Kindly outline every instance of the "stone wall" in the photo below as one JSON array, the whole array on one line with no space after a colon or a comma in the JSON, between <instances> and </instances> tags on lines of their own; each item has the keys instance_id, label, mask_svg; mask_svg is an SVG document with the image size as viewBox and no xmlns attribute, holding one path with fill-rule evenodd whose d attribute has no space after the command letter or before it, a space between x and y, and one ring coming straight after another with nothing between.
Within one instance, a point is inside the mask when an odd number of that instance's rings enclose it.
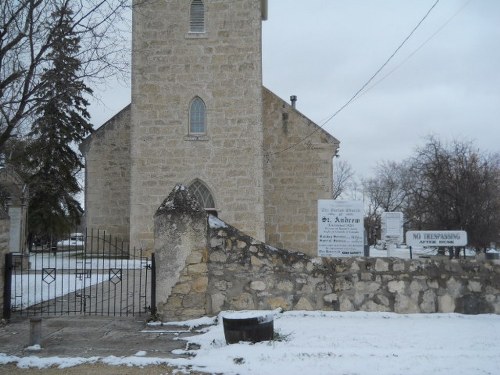
<instances>
[{"instance_id":1,"label":"stone wall","mask_svg":"<svg viewBox=\"0 0 500 375\"><path fill-rule=\"evenodd\" d=\"M475 313L500 313L500 261L452 260L405 260L393 258L320 258L274 248L255 240L211 215L207 225L206 217L195 208L191 214L188 207L196 207L196 201L190 203L193 198L184 193L177 198L172 194L167 201L173 202L176 198L178 203L168 205L170 209L156 215L158 243L156 254L163 260L157 263L157 269L168 268L171 263L177 264L175 272L170 273L168 280L169 290L159 286L158 311L162 319L177 319L213 315L223 310L272 309L280 307L287 310L384 311L391 311L399 313L434 313L438 312ZM176 219L177 207L181 207L182 220ZM179 228L197 228L197 230L175 230Z\"/></svg>"},{"instance_id":2,"label":"stone wall","mask_svg":"<svg viewBox=\"0 0 500 375\"><path fill-rule=\"evenodd\" d=\"M205 315L208 279L206 243L207 216L204 210L190 194L187 188L181 185L177 185L169 196L164 201L155 214L155 247L157 283L157 311L165 320L183 316L196 317Z\"/></svg>"},{"instance_id":3,"label":"stone wall","mask_svg":"<svg viewBox=\"0 0 500 375\"><path fill-rule=\"evenodd\" d=\"M212 314L222 310L261 309L271 309L279 307L289 310L381 311L390 311L400 313L433 313L437 312L478 313L500 313L500 261L487 262L472 260L405 260L394 258L318 258L276 249L256 243L233 228L227 226L222 228L209 228L210 243L208 260L209 280L208 292L212 297Z\"/></svg>"},{"instance_id":4,"label":"stone wall","mask_svg":"<svg viewBox=\"0 0 500 375\"><path fill-rule=\"evenodd\" d=\"M86 228L103 230L124 241L129 242L129 216L130 180L130 106L127 106L84 141L80 147L85 157L85 180Z\"/></svg>"},{"instance_id":5,"label":"stone wall","mask_svg":"<svg viewBox=\"0 0 500 375\"><path fill-rule=\"evenodd\" d=\"M317 222L317 199L331 199L333 174L332 160L339 146L339 141L324 131L290 105L268 90L263 88L264 104L264 149L267 156L264 167L266 243L276 247L299 251L313 256L316 252Z\"/></svg>"}]
</instances>

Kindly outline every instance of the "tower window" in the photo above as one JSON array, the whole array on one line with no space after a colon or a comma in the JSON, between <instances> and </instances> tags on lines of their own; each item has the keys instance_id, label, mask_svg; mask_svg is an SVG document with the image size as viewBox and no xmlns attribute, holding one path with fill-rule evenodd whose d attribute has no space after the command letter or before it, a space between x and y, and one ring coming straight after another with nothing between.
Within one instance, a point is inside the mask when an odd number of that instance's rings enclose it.
<instances>
[{"instance_id":1,"label":"tower window","mask_svg":"<svg viewBox=\"0 0 500 375\"><path fill-rule=\"evenodd\" d=\"M205 33L205 8L204 4L202 0L194 0L191 2L190 13L190 32L195 33Z\"/></svg>"},{"instance_id":2,"label":"tower window","mask_svg":"<svg viewBox=\"0 0 500 375\"><path fill-rule=\"evenodd\" d=\"M197 179L189 186L189 191L194 195L202 207L208 210L215 210L215 204L212 195L209 190L203 182Z\"/></svg>"},{"instance_id":3,"label":"tower window","mask_svg":"<svg viewBox=\"0 0 500 375\"><path fill-rule=\"evenodd\" d=\"M202 134L206 133L206 108L205 104L201 98L195 97L191 102L189 112L189 134Z\"/></svg>"}]
</instances>

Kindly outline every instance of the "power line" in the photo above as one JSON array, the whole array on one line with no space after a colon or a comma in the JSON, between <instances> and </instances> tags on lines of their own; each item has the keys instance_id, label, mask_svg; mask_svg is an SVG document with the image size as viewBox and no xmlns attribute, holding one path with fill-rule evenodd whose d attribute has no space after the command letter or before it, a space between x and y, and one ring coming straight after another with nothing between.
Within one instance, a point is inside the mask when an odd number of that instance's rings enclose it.
<instances>
[{"instance_id":1,"label":"power line","mask_svg":"<svg viewBox=\"0 0 500 375\"><path fill-rule=\"evenodd\" d=\"M360 96L364 95L372 89L391 75L409 60L429 42L447 26L450 22L464 10L466 6L467 6L474 0L469 0L465 3L449 18L433 33L422 43L405 58L402 62L397 65L385 75L364 91Z\"/></svg>"},{"instance_id":2,"label":"power line","mask_svg":"<svg viewBox=\"0 0 500 375\"><path fill-rule=\"evenodd\" d=\"M397 53L411 37L438 4L440 0L436 0L423 17L412 30L408 35L400 44L385 62L381 66L350 99L335 112L321 125L316 128L316 129L296 143L289 146L281 150L272 153L268 153L265 157L268 158L273 155L281 154L297 146L309 138L319 130L324 128L325 125L329 122L356 99L356 98L373 80L383 69L392 59Z\"/></svg>"}]
</instances>

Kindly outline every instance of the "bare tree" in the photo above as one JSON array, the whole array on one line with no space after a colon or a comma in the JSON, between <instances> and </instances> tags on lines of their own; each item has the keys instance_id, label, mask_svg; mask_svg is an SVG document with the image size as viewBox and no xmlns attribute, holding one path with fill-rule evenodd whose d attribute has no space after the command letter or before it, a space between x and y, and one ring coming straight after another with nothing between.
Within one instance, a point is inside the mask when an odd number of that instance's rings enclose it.
<instances>
[{"instance_id":1,"label":"bare tree","mask_svg":"<svg viewBox=\"0 0 500 375\"><path fill-rule=\"evenodd\" d=\"M73 12L73 31L81 40L81 48L77 57L82 63L78 78L96 82L128 69L129 53L122 42L126 37L120 28L127 26L123 22L123 12L127 7L129 0L2 0L0 4L0 150L13 135L23 135L29 132L34 114L39 106L44 104L40 91L43 86L41 78L48 65L48 54L52 47L57 26L49 22L52 14L63 6L70 8Z\"/></svg>"},{"instance_id":2,"label":"bare tree","mask_svg":"<svg viewBox=\"0 0 500 375\"><path fill-rule=\"evenodd\" d=\"M414 156L400 163L386 162L378 166L374 177L364 181L364 191L368 200L369 214L368 222L377 227L380 214L385 211L402 211L405 218L405 224L408 229L451 230L465 230L468 234L469 244L478 247L486 247L490 242L499 240L500 228L500 154L483 154L470 143L456 140L447 145L434 137L428 137L425 145L417 149ZM373 228L368 228L372 234L377 231Z\"/></svg>"},{"instance_id":3,"label":"bare tree","mask_svg":"<svg viewBox=\"0 0 500 375\"><path fill-rule=\"evenodd\" d=\"M380 236L381 222L381 213L386 212L401 211L406 219L410 198L410 187L412 184L411 176L408 171L408 166L406 162L399 163L386 161L378 164L375 173L375 177L363 180L363 188L367 201L367 213L365 219L365 225L367 230L370 243L375 243L377 236Z\"/></svg>"},{"instance_id":4,"label":"bare tree","mask_svg":"<svg viewBox=\"0 0 500 375\"><path fill-rule=\"evenodd\" d=\"M467 230L470 245L478 247L486 247L490 242L498 239L500 229L499 225L500 219L500 156L496 154L491 155L483 154L470 143L456 140L447 146L434 137L429 137L426 144L417 150L416 154L411 160L410 172L416 179L411 191L411 211L415 220L413 225L425 229Z\"/></svg>"},{"instance_id":5,"label":"bare tree","mask_svg":"<svg viewBox=\"0 0 500 375\"><path fill-rule=\"evenodd\" d=\"M374 211L388 212L395 211L404 211L408 205L409 193L409 187L411 183L410 175L406 163L386 162L382 162L377 167L375 177L363 181L363 185L371 206L372 206Z\"/></svg>"},{"instance_id":6,"label":"bare tree","mask_svg":"<svg viewBox=\"0 0 500 375\"><path fill-rule=\"evenodd\" d=\"M334 168L332 188L332 199L336 199L340 197L346 190L349 186L349 184L353 181L354 173L351 166L348 162L344 160L340 160L339 162L335 163L336 164Z\"/></svg>"}]
</instances>

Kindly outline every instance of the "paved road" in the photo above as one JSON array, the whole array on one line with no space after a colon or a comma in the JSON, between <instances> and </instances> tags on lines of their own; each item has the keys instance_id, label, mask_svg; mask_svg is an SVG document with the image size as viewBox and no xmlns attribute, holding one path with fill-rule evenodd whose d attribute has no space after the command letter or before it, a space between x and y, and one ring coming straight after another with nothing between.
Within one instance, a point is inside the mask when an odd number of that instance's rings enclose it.
<instances>
[{"instance_id":1,"label":"paved road","mask_svg":"<svg viewBox=\"0 0 500 375\"><path fill-rule=\"evenodd\" d=\"M58 369L60 368L36 369L21 369L14 366L15 365L0 366L0 374L19 375L30 375L34 374L53 375L137 375L175 375L186 374L186 372L181 372L177 369L166 366L159 365L155 365L144 367L112 366L99 364L95 365L84 365L68 368ZM189 375L207 375L206 373L194 372L189 371Z\"/></svg>"},{"instance_id":2,"label":"paved road","mask_svg":"<svg viewBox=\"0 0 500 375\"><path fill-rule=\"evenodd\" d=\"M140 351L145 351L147 357L178 358L179 356L172 354L172 350L185 348L187 342L178 338L194 335L183 327L148 327L144 321L134 317L124 318L81 316L71 316L67 317L58 317L42 318L41 350L34 352L26 350L30 339L30 320L25 318L21 319L14 317L8 324L0 326L0 353L22 357L34 355L41 357L85 357L132 356ZM166 366L148 366L147 370L138 368L107 366L100 364L80 366L72 369L59 370L55 369L39 370L30 370L29 373L64 374L101 374L168 374L172 373L172 369ZM28 370L18 369L12 365L0 366L0 373L24 373Z\"/></svg>"}]
</instances>

